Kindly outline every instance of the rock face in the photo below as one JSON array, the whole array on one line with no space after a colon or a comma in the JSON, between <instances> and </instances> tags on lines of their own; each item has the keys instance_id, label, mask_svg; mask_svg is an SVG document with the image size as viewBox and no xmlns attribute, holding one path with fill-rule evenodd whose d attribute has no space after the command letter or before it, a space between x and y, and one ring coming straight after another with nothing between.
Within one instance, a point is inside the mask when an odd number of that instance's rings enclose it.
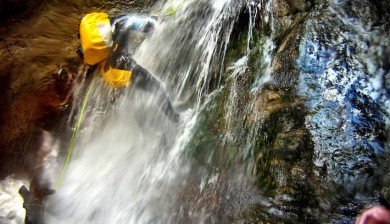
<instances>
[{"instance_id":1,"label":"rock face","mask_svg":"<svg viewBox=\"0 0 390 224\"><path fill-rule=\"evenodd\" d=\"M274 38L276 45L273 58L272 75L274 82L271 89L264 87L257 100L255 112L263 114L260 118L259 140L256 147L259 166L258 176L260 180L269 179L273 188L274 205L269 208L264 218L270 221L294 222L352 222L360 209L373 203L382 203L388 205L387 171L389 165L384 165L389 155L386 130L386 121L389 117L388 98L388 88L385 81L389 75L388 59L389 43L388 22L383 19L388 18L389 13L382 14L382 7L389 8L389 3L370 1L274 1ZM274 158L275 162L269 162L269 157Z\"/></svg>"},{"instance_id":2,"label":"rock face","mask_svg":"<svg viewBox=\"0 0 390 224\"><path fill-rule=\"evenodd\" d=\"M385 186L381 184L384 176L383 159L388 156L388 151L386 131L386 119L388 122L388 88L383 81L389 74L389 70L386 60L389 50L388 40L389 36L386 30L389 24L378 15L379 11L377 3L368 1L347 1L343 2L329 2L320 9L309 13L299 45L299 56L297 63L300 72L299 83L300 93L304 98L310 114L306 115L306 126L310 131L314 144L313 168L316 178L324 178L323 182L332 182L340 192L345 192L345 195L339 195L332 209L333 213L332 222L342 222L358 210L369 204L381 201L386 204L390 200L380 193Z\"/></svg>"},{"instance_id":3,"label":"rock face","mask_svg":"<svg viewBox=\"0 0 390 224\"><path fill-rule=\"evenodd\" d=\"M218 93L205 111L195 132L190 156L198 162L211 157L209 165L215 167L231 167L243 158L245 167L256 176L256 185L269 200L255 205L252 211L243 214L245 220L252 222L314 223L321 222L351 223L360 210L373 204L379 203L389 206L388 179L389 164L388 129L385 123L389 121L387 80L389 76L388 56L389 52L388 13L383 13L383 8L389 9L389 3L382 1L301 1L276 0L272 2L273 23L266 23L266 17L259 16L254 33L254 42L249 59L249 67L244 74L232 78L228 71L224 74L226 87ZM228 63L234 62L243 56L247 30L243 24L247 23L244 9L235 30L241 35L233 35L228 53ZM265 54L270 54L272 59L270 65L270 79L253 94L253 90L258 86L258 81L268 74ZM266 51L269 38L275 44L271 51ZM223 105L230 105L230 111Z\"/></svg>"},{"instance_id":4,"label":"rock face","mask_svg":"<svg viewBox=\"0 0 390 224\"><path fill-rule=\"evenodd\" d=\"M52 126L62 115L70 98L70 94L80 63L72 49L75 45L69 45L69 43L76 43L77 31L77 11L76 5L63 4L46 6L46 11L41 14L37 13L30 16L19 14L5 22L1 31L3 35L1 53L1 93L2 101L0 119L1 123L0 150L2 162L0 176L3 177L17 170L16 168L29 172L28 166L21 155L34 154L34 150L30 145L37 137L34 133L41 129L51 130ZM33 13L33 8L29 8L25 13ZM36 4L30 7L37 7Z\"/></svg>"}]
</instances>

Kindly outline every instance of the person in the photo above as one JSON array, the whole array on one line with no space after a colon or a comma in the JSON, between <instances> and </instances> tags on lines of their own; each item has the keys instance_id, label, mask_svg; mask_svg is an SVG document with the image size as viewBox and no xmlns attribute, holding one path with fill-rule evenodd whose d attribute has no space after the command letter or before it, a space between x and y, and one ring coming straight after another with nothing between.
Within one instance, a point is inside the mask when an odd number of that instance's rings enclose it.
<instances>
[{"instance_id":1,"label":"person","mask_svg":"<svg viewBox=\"0 0 390 224\"><path fill-rule=\"evenodd\" d=\"M357 218L355 222L355 224L390 224L390 210L389 210L382 206L376 205L362 212Z\"/></svg>"},{"instance_id":2,"label":"person","mask_svg":"<svg viewBox=\"0 0 390 224\"><path fill-rule=\"evenodd\" d=\"M107 13L90 13L83 18L80 24L80 35L81 47L76 51L83 59L85 63L91 67L90 71L95 72L99 71L106 83L113 88L120 89L131 85L152 93L157 96L157 101L161 109L171 121L178 122L179 118L179 114L175 112L170 101L161 84L155 77L144 68L139 65L132 59L128 41L132 32L136 32L147 33L153 30L156 24L157 18L152 16L148 17L144 17L132 15L123 15L109 20ZM39 165L36 169L37 176L30 185L30 189L23 185L19 190L19 193L22 197L24 201L23 206L26 211L25 224L41 224L45 223L44 214L46 199L56 191L50 188L49 183L43 182L39 175L43 173L44 163L49 161L47 157L49 156L50 149L47 148L47 144L42 144L39 155ZM42 138L42 142L49 141L51 137L45 132Z\"/></svg>"},{"instance_id":3,"label":"person","mask_svg":"<svg viewBox=\"0 0 390 224\"><path fill-rule=\"evenodd\" d=\"M34 158L28 162L31 170L31 175L32 179L28 188L23 184L18 191L23 200L23 207L25 210L25 224L44 224L45 222L44 217L45 205L49 196L54 194L55 190L52 188L51 168L56 161L55 155L56 153L53 147L54 138L50 132L43 130L36 131L37 137L32 147L36 151L27 158Z\"/></svg>"},{"instance_id":4,"label":"person","mask_svg":"<svg viewBox=\"0 0 390 224\"><path fill-rule=\"evenodd\" d=\"M157 97L157 103L160 108L171 121L178 122L180 115L174 109L160 81L158 80L144 68L136 63L136 62L131 56L131 47L135 48L137 46L129 46L129 39L134 32L148 33L153 30L157 22L157 16L144 17L135 15L124 15L110 19L106 13L90 13L83 18L80 24L80 35L81 45L80 54L83 58L85 63L100 71L101 74L106 83L114 88L119 89L130 85L151 93Z\"/></svg>"}]
</instances>

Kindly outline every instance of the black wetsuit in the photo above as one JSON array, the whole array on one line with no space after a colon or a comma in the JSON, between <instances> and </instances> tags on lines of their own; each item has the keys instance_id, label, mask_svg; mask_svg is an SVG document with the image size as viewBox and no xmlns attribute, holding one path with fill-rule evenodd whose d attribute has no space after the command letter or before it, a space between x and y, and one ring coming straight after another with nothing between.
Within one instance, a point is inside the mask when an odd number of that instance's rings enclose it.
<instances>
[{"instance_id":1,"label":"black wetsuit","mask_svg":"<svg viewBox=\"0 0 390 224\"><path fill-rule=\"evenodd\" d=\"M179 118L179 114L175 112L165 90L162 86L159 80L158 80L150 73L146 69L139 65L132 59L131 54L128 49L129 42L128 41L130 36L135 31L146 33L153 29L155 20L150 17L146 17L146 18L128 15L124 15L113 19L111 24L114 28L113 35L113 45L112 50L108 59L109 65L114 68L124 70L129 70L132 72L131 81L131 87L136 87L146 91L150 92L156 96L158 105L170 120L177 122Z\"/></svg>"}]
</instances>

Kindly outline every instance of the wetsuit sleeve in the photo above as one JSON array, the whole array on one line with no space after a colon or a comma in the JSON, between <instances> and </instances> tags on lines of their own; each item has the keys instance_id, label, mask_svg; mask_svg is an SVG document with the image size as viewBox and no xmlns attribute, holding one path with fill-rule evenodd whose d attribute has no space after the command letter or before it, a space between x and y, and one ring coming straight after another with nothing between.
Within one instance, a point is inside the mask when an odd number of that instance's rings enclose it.
<instances>
[{"instance_id":1,"label":"wetsuit sleeve","mask_svg":"<svg viewBox=\"0 0 390 224\"><path fill-rule=\"evenodd\" d=\"M128 23L128 28L131 30L143 32L147 32L151 31L154 27L156 23L156 22L154 19L147 17L146 18L133 16L134 17L129 18Z\"/></svg>"},{"instance_id":2,"label":"wetsuit sleeve","mask_svg":"<svg viewBox=\"0 0 390 224\"><path fill-rule=\"evenodd\" d=\"M114 45L111 54L115 51L122 54L124 49L127 49L128 41L133 31L146 32L144 33L151 31L155 26L157 20L150 17L144 17L133 15L124 15L116 18L112 20L112 24L113 38Z\"/></svg>"},{"instance_id":3,"label":"wetsuit sleeve","mask_svg":"<svg viewBox=\"0 0 390 224\"><path fill-rule=\"evenodd\" d=\"M161 85L160 81L158 80L151 74L145 69L137 64L132 69L132 86L136 87L153 94L157 97L157 103L158 105L168 118L174 122L178 122L179 114L175 112L171 103L171 102L166 94L165 89Z\"/></svg>"},{"instance_id":4,"label":"wetsuit sleeve","mask_svg":"<svg viewBox=\"0 0 390 224\"><path fill-rule=\"evenodd\" d=\"M157 21L156 17L145 17L134 15L123 15L113 19L112 25L114 28L114 36L118 33L120 33L127 30L143 32L148 32L152 30L156 25Z\"/></svg>"}]
</instances>

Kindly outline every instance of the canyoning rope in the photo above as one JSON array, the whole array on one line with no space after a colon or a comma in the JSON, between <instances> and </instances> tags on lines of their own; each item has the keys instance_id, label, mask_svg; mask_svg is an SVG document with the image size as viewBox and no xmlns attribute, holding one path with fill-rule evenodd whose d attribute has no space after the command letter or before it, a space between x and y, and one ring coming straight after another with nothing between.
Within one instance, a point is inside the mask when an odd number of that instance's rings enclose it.
<instances>
[{"instance_id":1,"label":"canyoning rope","mask_svg":"<svg viewBox=\"0 0 390 224\"><path fill-rule=\"evenodd\" d=\"M156 14L158 16L160 16L161 12L165 10L167 7L173 0L169 0Z\"/></svg>"},{"instance_id":2,"label":"canyoning rope","mask_svg":"<svg viewBox=\"0 0 390 224\"><path fill-rule=\"evenodd\" d=\"M169 16L175 13L176 11L186 0L182 0L177 6L169 11L167 15L169 15Z\"/></svg>"},{"instance_id":3,"label":"canyoning rope","mask_svg":"<svg viewBox=\"0 0 390 224\"><path fill-rule=\"evenodd\" d=\"M81 125L82 120L84 111L86 107L92 89L96 81L97 77L97 75L95 75L89 87L86 95L83 101L82 107L75 127L70 141L67 155L64 166L62 170L59 178L56 184L55 188L56 190L58 189L65 174L71 155L75 144L75 140L79 129Z\"/></svg>"},{"instance_id":4,"label":"canyoning rope","mask_svg":"<svg viewBox=\"0 0 390 224\"><path fill-rule=\"evenodd\" d=\"M75 144L76 138L77 135L83 118L83 114L93 87L96 81L96 79L97 75L95 75L89 87L85 97L83 101L82 107L75 127L72 134L69 145L68 151L64 165L59 178L56 184L55 189L57 190L59 187L65 174L67 167L69 163L72 152ZM178 5L170 10L167 14L167 16L170 16L174 14L177 10L186 0L182 0ZM157 13L156 15L159 16L169 5L169 4L173 2L173 0L169 0Z\"/></svg>"},{"instance_id":5,"label":"canyoning rope","mask_svg":"<svg viewBox=\"0 0 390 224\"><path fill-rule=\"evenodd\" d=\"M59 178L55 186L56 191L59 187L65 174L67 167L69 163L72 152L75 144L76 138L77 135L83 118L83 114L86 106L92 89L95 83L97 75L96 74L89 87L86 95L83 101L82 107L75 127L72 134L69 145L68 151L64 165ZM170 10L167 14L169 16L173 15L177 10L186 0L182 0L178 5ZM165 10L166 10L169 5L169 4L173 2L173 0L169 0L157 13L156 15L158 16Z\"/></svg>"},{"instance_id":6,"label":"canyoning rope","mask_svg":"<svg viewBox=\"0 0 390 224\"><path fill-rule=\"evenodd\" d=\"M167 14L167 16L170 16L174 14L177 10L186 0L182 0L178 5L170 10ZM157 14L155 15L160 16L161 12L163 12L173 0L169 0L157 13Z\"/></svg>"}]
</instances>

